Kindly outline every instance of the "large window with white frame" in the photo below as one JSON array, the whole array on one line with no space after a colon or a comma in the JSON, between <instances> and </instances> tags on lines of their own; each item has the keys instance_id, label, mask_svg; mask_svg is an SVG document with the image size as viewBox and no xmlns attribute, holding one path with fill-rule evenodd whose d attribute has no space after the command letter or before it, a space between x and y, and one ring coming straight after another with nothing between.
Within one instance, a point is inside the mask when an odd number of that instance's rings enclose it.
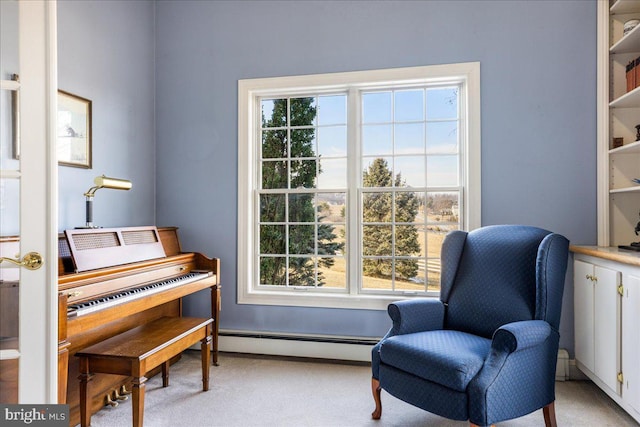
<instances>
[{"instance_id":1,"label":"large window with white frame","mask_svg":"<svg viewBox=\"0 0 640 427\"><path fill-rule=\"evenodd\" d=\"M480 225L480 119L479 62L359 72L244 80L239 81L239 146L238 303L382 309L392 300L410 295L437 296L439 291L440 250L444 236L449 230L472 229Z\"/></svg>"}]
</instances>

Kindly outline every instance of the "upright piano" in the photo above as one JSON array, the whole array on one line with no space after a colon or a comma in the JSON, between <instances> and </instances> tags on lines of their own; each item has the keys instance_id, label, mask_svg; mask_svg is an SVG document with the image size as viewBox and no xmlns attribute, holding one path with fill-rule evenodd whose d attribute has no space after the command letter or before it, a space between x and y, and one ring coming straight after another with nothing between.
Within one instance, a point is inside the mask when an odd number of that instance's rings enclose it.
<instances>
[{"instance_id":1,"label":"upright piano","mask_svg":"<svg viewBox=\"0 0 640 427\"><path fill-rule=\"evenodd\" d=\"M59 309L58 347L59 403L70 404L70 426L79 423L79 390L78 383L79 367L75 353L86 347L163 316L182 316L182 297L206 289L210 289L211 313L213 320L213 363L217 365L218 331L220 304L220 260L193 252L182 252L176 227L129 227L116 229L67 230L59 239L59 259L58 305ZM91 383L91 414L114 401L131 389L131 377L95 374Z\"/></svg>"}]
</instances>

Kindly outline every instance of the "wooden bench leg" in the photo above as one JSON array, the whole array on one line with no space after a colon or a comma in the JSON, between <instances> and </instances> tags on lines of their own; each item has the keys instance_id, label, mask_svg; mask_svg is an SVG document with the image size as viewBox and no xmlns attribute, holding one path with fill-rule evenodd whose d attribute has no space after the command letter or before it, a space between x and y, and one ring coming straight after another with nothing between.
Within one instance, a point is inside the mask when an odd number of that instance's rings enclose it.
<instances>
[{"instance_id":1,"label":"wooden bench leg","mask_svg":"<svg viewBox=\"0 0 640 427\"><path fill-rule=\"evenodd\" d=\"M169 385L169 370L170 364L169 359L162 364L162 371L163 387L168 387Z\"/></svg>"},{"instance_id":2,"label":"wooden bench leg","mask_svg":"<svg viewBox=\"0 0 640 427\"><path fill-rule=\"evenodd\" d=\"M202 371L203 391L208 391L209 387L210 358L210 352L209 348L212 341L211 335L207 333L207 336L201 342L201 355Z\"/></svg>"},{"instance_id":3,"label":"wooden bench leg","mask_svg":"<svg viewBox=\"0 0 640 427\"><path fill-rule=\"evenodd\" d=\"M132 402L133 418L133 427L143 427L144 409L145 383L147 380L147 378L143 376L141 377L133 379L133 388L132 392L133 398Z\"/></svg>"},{"instance_id":4,"label":"wooden bench leg","mask_svg":"<svg viewBox=\"0 0 640 427\"><path fill-rule=\"evenodd\" d=\"M88 359L84 358L80 358L80 373L79 377L80 383L80 415L81 427L89 427L91 418L91 404L89 400L89 382L93 376L89 371L89 366Z\"/></svg>"}]
</instances>

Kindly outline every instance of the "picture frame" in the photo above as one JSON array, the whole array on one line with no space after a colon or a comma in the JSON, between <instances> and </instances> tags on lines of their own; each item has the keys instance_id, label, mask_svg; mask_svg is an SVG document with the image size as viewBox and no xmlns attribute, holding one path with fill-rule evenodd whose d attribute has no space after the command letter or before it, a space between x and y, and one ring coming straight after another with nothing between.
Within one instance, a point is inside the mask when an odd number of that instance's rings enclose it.
<instances>
[{"instance_id":1,"label":"picture frame","mask_svg":"<svg viewBox=\"0 0 640 427\"><path fill-rule=\"evenodd\" d=\"M90 169L92 168L92 101L74 94L62 90L58 90L57 127L57 156L59 165Z\"/></svg>"}]
</instances>

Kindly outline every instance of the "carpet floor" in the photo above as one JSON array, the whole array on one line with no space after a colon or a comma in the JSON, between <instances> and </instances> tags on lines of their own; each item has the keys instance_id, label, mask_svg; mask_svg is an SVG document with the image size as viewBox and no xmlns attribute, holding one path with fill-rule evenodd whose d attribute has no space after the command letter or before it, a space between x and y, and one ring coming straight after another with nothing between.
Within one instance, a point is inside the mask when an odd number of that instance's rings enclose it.
<instances>
[{"instance_id":1,"label":"carpet floor","mask_svg":"<svg viewBox=\"0 0 640 427\"><path fill-rule=\"evenodd\" d=\"M170 387L163 388L160 374L152 378L146 384L144 423L145 427L258 427L349 426L378 427L396 426L411 427L416 426L453 427L469 426L466 422L450 421L408 405L383 391L382 396L383 413L379 421L372 420L370 414L374 408L370 387L370 368L367 364L330 362L292 358L284 358L220 353L219 366L211 366L210 390L202 393L200 352L188 350L170 370ZM556 382L556 413L558 426L592 426L605 427L640 426L590 381ZM106 407L92 417L92 427L111 427L130 426L132 421L131 399L114 408ZM521 418L500 423L499 427L545 426L541 410Z\"/></svg>"}]
</instances>

